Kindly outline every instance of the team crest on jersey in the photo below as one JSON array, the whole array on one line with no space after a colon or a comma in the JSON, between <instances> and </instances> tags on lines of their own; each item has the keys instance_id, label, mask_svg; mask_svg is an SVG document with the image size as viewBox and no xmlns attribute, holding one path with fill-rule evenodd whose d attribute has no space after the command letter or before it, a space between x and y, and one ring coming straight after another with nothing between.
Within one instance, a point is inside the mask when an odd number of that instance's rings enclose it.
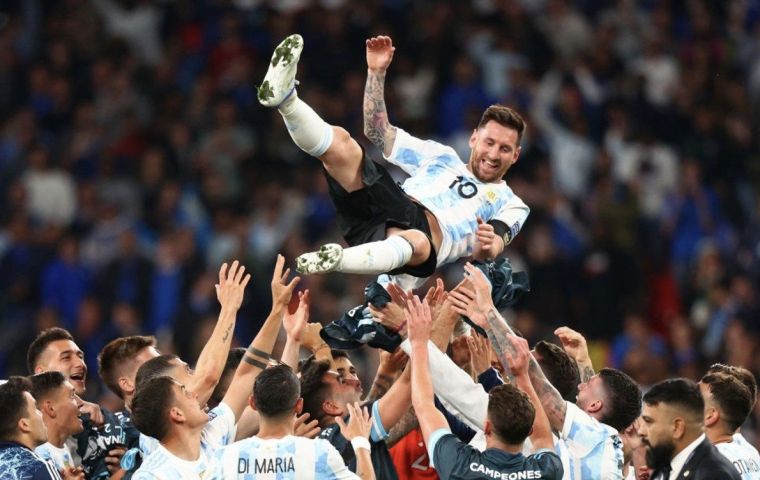
<instances>
[{"instance_id":1,"label":"team crest on jersey","mask_svg":"<svg viewBox=\"0 0 760 480\"><path fill-rule=\"evenodd\" d=\"M486 197L489 203L495 203L497 199L497 194L492 190L488 190L486 193Z\"/></svg>"}]
</instances>

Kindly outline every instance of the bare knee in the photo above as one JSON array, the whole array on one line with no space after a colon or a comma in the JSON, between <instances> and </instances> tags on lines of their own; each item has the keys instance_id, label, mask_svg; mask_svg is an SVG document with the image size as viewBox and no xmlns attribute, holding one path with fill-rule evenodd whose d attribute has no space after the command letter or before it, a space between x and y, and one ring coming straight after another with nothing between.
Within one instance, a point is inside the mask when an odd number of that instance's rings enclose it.
<instances>
[{"instance_id":1,"label":"bare knee","mask_svg":"<svg viewBox=\"0 0 760 480\"><path fill-rule=\"evenodd\" d=\"M319 158L327 166L345 167L351 165L359 165L362 158L362 151L359 145L344 128L336 126L332 126L333 132L333 139L331 144L327 151Z\"/></svg>"},{"instance_id":2,"label":"bare knee","mask_svg":"<svg viewBox=\"0 0 760 480\"><path fill-rule=\"evenodd\" d=\"M412 259L410 260L410 264L415 265L419 264L427 260L431 252L431 246L430 241L427 236L422 231L414 229L405 230L393 229L389 229L388 234L391 235L395 234L403 237L412 245L413 251Z\"/></svg>"}]
</instances>

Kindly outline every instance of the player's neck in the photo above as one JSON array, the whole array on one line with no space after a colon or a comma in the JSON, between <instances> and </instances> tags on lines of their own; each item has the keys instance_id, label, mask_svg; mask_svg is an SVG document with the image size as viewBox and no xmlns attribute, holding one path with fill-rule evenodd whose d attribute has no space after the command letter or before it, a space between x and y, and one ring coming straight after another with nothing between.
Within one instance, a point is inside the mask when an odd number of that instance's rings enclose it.
<instances>
[{"instance_id":1,"label":"player's neck","mask_svg":"<svg viewBox=\"0 0 760 480\"><path fill-rule=\"evenodd\" d=\"M504 451L513 454L521 453L523 448L523 443L517 444L508 444L497 439L492 435L486 436L486 449L496 449Z\"/></svg>"},{"instance_id":2,"label":"player's neck","mask_svg":"<svg viewBox=\"0 0 760 480\"><path fill-rule=\"evenodd\" d=\"M197 461L200 457L200 449L202 429L176 428L161 443L167 450L180 459L188 461Z\"/></svg>"},{"instance_id":3,"label":"player's neck","mask_svg":"<svg viewBox=\"0 0 760 480\"><path fill-rule=\"evenodd\" d=\"M279 439L290 435L294 435L294 419L292 418L275 420L267 419L261 417L259 431L256 436L258 438L263 440L270 439Z\"/></svg>"},{"instance_id":4,"label":"player's neck","mask_svg":"<svg viewBox=\"0 0 760 480\"><path fill-rule=\"evenodd\" d=\"M733 441L733 432L727 429L721 428L719 423L714 426L705 428L705 434L709 440L713 445L721 443L729 443Z\"/></svg>"},{"instance_id":5,"label":"player's neck","mask_svg":"<svg viewBox=\"0 0 760 480\"><path fill-rule=\"evenodd\" d=\"M57 448L63 448L65 444L65 440L69 437L63 430L52 424L46 424L48 436L48 442L52 445Z\"/></svg>"}]
</instances>

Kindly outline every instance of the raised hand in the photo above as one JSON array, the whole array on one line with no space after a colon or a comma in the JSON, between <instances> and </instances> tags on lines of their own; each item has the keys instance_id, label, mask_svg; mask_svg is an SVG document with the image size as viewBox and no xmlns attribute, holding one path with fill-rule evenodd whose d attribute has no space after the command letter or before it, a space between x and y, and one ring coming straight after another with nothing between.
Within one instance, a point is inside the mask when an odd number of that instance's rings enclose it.
<instances>
[{"instance_id":1,"label":"raised hand","mask_svg":"<svg viewBox=\"0 0 760 480\"><path fill-rule=\"evenodd\" d=\"M407 323L408 338L411 343L426 343L430 338L432 327L432 321L430 308L426 301L421 302L417 296L414 296L411 304L407 305L405 312Z\"/></svg>"},{"instance_id":2,"label":"raised hand","mask_svg":"<svg viewBox=\"0 0 760 480\"><path fill-rule=\"evenodd\" d=\"M369 306L369 310L371 314L380 324L393 331L397 332L403 336L406 334L406 321L403 307L395 302L389 302L382 308L377 308L370 304Z\"/></svg>"},{"instance_id":3,"label":"raised hand","mask_svg":"<svg viewBox=\"0 0 760 480\"><path fill-rule=\"evenodd\" d=\"M286 310L295 288L300 281L300 277L296 276L288 283L288 278L291 270L288 268L283 271L285 260L283 256L278 254L276 263L272 278L271 285L273 307L280 307Z\"/></svg>"},{"instance_id":4,"label":"raised hand","mask_svg":"<svg viewBox=\"0 0 760 480\"><path fill-rule=\"evenodd\" d=\"M340 429L343 436L349 440L359 437L368 439L370 435L372 422L367 407L362 408L358 402L352 404L347 402L346 407L349 413L349 420L347 424L340 415L334 418Z\"/></svg>"},{"instance_id":5,"label":"raised hand","mask_svg":"<svg viewBox=\"0 0 760 480\"><path fill-rule=\"evenodd\" d=\"M366 53L368 69L370 70L384 72L389 66L392 61L395 50L392 43L392 39L387 36L377 36L366 40Z\"/></svg>"},{"instance_id":6,"label":"raised hand","mask_svg":"<svg viewBox=\"0 0 760 480\"><path fill-rule=\"evenodd\" d=\"M292 314L286 311L283 317L283 325L288 336L300 344L302 334L309 320L310 294L309 290L307 289L298 293L299 302L296 311Z\"/></svg>"},{"instance_id":7,"label":"raised hand","mask_svg":"<svg viewBox=\"0 0 760 480\"><path fill-rule=\"evenodd\" d=\"M560 339L563 348L569 356L578 362L589 360L589 354L586 339L579 332L575 331L568 327L564 326L556 329L553 333Z\"/></svg>"},{"instance_id":8,"label":"raised hand","mask_svg":"<svg viewBox=\"0 0 760 480\"><path fill-rule=\"evenodd\" d=\"M245 288L250 280L251 274L245 274L245 268L236 259L229 268L227 262L222 265L219 272L219 283L215 286L216 290L217 298L222 308L228 308L232 310L238 310L242 303Z\"/></svg>"},{"instance_id":9,"label":"raised hand","mask_svg":"<svg viewBox=\"0 0 760 480\"><path fill-rule=\"evenodd\" d=\"M523 338L511 334L507 336L508 341L511 343L513 352L506 350L504 352L504 356L507 363L512 372L515 377L523 376L527 376L531 357L530 348L527 341Z\"/></svg>"},{"instance_id":10,"label":"raised hand","mask_svg":"<svg viewBox=\"0 0 760 480\"><path fill-rule=\"evenodd\" d=\"M447 298L448 292L447 293L442 279L438 278L437 277L435 286L430 288L423 299L427 301L431 309L431 315L434 320L438 318L443 305Z\"/></svg>"},{"instance_id":11,"label":"raised hand","mask_svg":"<svg viewBox=\"0 0 760 480\"><path fill-rule=\"evenodd\" d=\"M468 262L465 266L465 280L449 293L448 299L457 313L467 317L480 327L485 328L487 325L486 316L493 305L491 297L491 284L480 270Z\"/></svg>"},{"instance_id":12,"label":"raised hand","mask_svg":"<svg viewBox=\"0 0 760 480\"><path fill-rule=\"evenodd\" d=\"M294 426L294 435L309 438L315 438L321 431L318 420L307 421L310 417L310 413L304 413L297 416Z\"/></svg>"},{"instance_id":13,"label":"raised hand","mask_svg":"<svg viewBox=\"0 0 760 480\"><path fill-rule=\"evenodd\" d=\"M469 350L472 366L475 374L480 375L491 367L491 362L492 350L488 338L482 336L473 329L467 339L467 346Z\"/></svg>"}]
</instances>

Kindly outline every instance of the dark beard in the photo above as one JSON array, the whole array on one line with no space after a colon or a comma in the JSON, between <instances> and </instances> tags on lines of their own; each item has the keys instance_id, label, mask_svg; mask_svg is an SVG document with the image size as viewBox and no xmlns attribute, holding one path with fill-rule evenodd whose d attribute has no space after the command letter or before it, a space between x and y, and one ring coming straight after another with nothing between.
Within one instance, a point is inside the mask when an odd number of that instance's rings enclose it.
<instances>
[{"instance_id":1,"label":"dark beard","mask_svg":"<svg viewBox=\"0 0 760 480\"><path fill-rule=\"evenodd\" d=\"M655 470L659 470L666 467L669 467L671 461L674 455L675 448L675 444L671 442L667 443L654 446L649 446L646 453L646 459L649 467Z\"/></svg>"}]
</instances>

